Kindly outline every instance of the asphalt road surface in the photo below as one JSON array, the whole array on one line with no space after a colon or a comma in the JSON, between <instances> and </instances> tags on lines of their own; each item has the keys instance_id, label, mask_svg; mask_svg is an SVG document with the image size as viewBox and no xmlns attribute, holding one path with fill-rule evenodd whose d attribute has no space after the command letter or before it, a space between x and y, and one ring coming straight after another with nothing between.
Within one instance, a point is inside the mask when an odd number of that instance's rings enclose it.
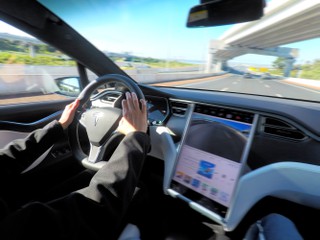
<instances>
[{"instance_id":1,"label":"asphalt road surface","mask_svg":"<svg viewBox=\"0 0 320 240\"><path fill-rule=\"evenodd\" d=\"M151 85L170 86L177 86L201 89L241 93L286 98L299 99L320 102L320 86L316 87L312 87L307 85L303 85L303 81L296 83L283 79L273 79L273 80L257 78L245 78L241 75L231 74L226 74L224 75L215 76L199 79L172 81L151 84ZM29 74L34 82L38 83L38 84L43 82L46 85L56 77L75 75L73 67L48 67L44 70L49 74L44 74L40 68L35 67L28 69ZM17 98L8 98L6 97L0 100L0 104L8 104L38 101L56 100L57 94L49 94L42 96L25 96L27 97L20 96ZM60 96L59 99L66 97ZM14 72L16 75L16 68Z\"/></svg>"},{"instance_id":2,"label":"asphalt road surface","mask_svg":"<svg viewBox=\"0 0 320 240\"><path fill-rule=\"evenodd\" d=\"M306 86L300 86L290 83L284 79L277 79L269 80L271 79L251 78L245 78L241 75L227 74L229 75L222 76L218 78L214 78L211 80L201 81L201 80L190 82L175 82L175 86L187 87L189 88L208 89L222 91L243 93L276 97L283 98L304 99L314 101L320 101L320 91Z\"/></svg>"}]
</instances>

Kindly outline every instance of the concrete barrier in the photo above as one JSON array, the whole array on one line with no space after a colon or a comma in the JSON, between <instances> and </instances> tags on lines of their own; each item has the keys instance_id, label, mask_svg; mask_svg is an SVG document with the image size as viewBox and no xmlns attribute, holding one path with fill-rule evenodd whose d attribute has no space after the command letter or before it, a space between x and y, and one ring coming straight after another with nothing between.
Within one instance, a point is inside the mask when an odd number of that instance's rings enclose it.
<instances>
[{"instance_id":1,"label":"concrete barrier","mask_svg":"<svg viewBox=\"0 0 320 240\"><path fill-rule=\"evenodd\" d=\"M320 90L320 80L303 79L299 78L289 78L285 79L286 82L291 83L293 84L302 86L307 87L318 90Z\"/></svg>"},{"instance_id":2,"label":"concrete barrier","mask_svg":"<svg viewBox=\"0 0 320 240\"><path fill-rule=\"evenodd\" d=\"M149 83L147 84L155 83L173 81L185 80L201 78L216 76L226 74L226 72L212 73L191 72L187 73L163 73L143 74L130 74L128 73L134 80L140 83Z\"/></svg>"},{"instance_id":3,"label":"concrete barrier","mask_svg":"<svg viewBox=\"0 0 320 240\"><path fill-rule=\"evenodd\" d=\"M185 68L146 68L127 70L123 70L136 81L140 83L144 83L148 84L162 82L174 81L194 79L214 76L221 75L225 74L227 72L211 73L206 73L198 68L194 68L189 67ZM73 76L77 76L78 74L77 68L74 66L50 66L26 65L24 69L23 75L33 79L35 81L40 81L40 79L45 77L47 81L62 77ZM19 66L11 65L7 65L6 68L10 68L12 75L18 74L16 68ZM91 81L97 78L95 74L88 70L88 76Z\"/></svg>"}]
</instances>

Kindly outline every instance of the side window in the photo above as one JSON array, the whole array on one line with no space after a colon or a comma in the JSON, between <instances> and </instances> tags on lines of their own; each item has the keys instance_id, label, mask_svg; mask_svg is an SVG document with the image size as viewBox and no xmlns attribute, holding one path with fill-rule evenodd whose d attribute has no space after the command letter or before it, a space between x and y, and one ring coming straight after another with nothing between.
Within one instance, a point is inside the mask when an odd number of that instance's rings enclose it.
<instances>
[{"instance_id":1,"label":"side window","mask_svg":"<svg viewBox=\"0 0 320 240\"><path fill-rule=\"evenodd\" d=\"M86 69L86 73L90 82L95 80L99 77L97 75L88 69Z\"/></svg>"},{"instance_id":2,"label":"side window","mask_svg":"<svg viewBox=\"0 0 320 240\"><path fill-rule=\"evenodd\" d=\"M51 101L65 99L69 97L77 96L80 90L78 79L79 75L77 69L76 62L71 59L60 51L5 23L0 21L1 30L0 37L0 105L9 104L16 104L32 102Z\"/></svg>"}]
</instances>

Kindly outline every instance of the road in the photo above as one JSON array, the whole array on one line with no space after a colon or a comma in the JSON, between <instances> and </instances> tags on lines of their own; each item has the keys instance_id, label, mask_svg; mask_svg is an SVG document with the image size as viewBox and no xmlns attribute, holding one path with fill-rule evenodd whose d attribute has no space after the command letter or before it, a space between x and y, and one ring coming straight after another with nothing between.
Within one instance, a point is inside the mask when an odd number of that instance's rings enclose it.
<instances>
[{"instance_id":1,"label":"road","mask_svg":"<svg viewBox=\"0 0 320 240\"><path fill-rule=\"evenodd\" d=\"M318 81L313 82L317 82L317 86L308 84L301 79L294 79L294 81L288 79L266 80L258 78L245 78L241 75L231 74L225 74L223 75L219 75L198 79L194 79L153 83L150 85L169 86L177 86L204 89L208 90L209 89L220 91L245 93L248 94L255 94L274 97L299 99L320 102L320 85ZM35 66L29 66L22 70L26 71L22 75L28 76L35 83L43 85L48 92L55 92L47 89L51 82L52 84L54 79L63 76L77 76L77 71L75 67L55 66L54 67L50 66L43 67ZM10 100L10 103L15 103L18 101L34 101L31 99L26 100L21 98L17 99L3 99L6 101ZM12 75L16 75L18 71L16 68L12 68ZM90 79L94 79L97 77L90 74ZM150 74L146 74L145 79L150 78ZM40 96L34 96L33 98L42 97Z\"/></svg>"},{"instance_id":2,"label":"road","mask_svg":"<svg viewBox=\"0 0 320 240\"><path fill-rule=\"evenodd\" d=\"M274 80L255 78L245 78L240 75L228 74L223 76L212 78L212 80L201 81L201 80L190 82L176 82L169 84L172 86L178 86L191 88L206 89L231 92L235 92L261 95L285 98L304 99L314 101L320 101L320 91L306 86L299 86L289 82L284 79L280 80L278 79Z\"/></svg>"}]
</instances>

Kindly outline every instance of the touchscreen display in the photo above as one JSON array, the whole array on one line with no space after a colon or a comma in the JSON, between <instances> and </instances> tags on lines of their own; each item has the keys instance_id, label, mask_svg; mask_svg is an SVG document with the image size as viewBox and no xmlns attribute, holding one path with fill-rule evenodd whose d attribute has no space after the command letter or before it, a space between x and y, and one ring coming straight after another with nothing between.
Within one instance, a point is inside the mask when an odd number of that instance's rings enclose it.
<instances>
[{"instance_id":1,"label":"touchscreen display","mask_svg":"<svg viewBox=\"0 0 320 240\"><path fill-rule=\"evenodd\" d=\"M251 131L254 114L215 107L196 105L194 112L192 114L189 127L186 133L183 145L180 148L171 184L171 188L188 198L210 208L216 209L220 206L225 210L230 204L231 199L241 168L241 163L244 150L248 141L250 131Z\"/></svg>"}]
</instances>

